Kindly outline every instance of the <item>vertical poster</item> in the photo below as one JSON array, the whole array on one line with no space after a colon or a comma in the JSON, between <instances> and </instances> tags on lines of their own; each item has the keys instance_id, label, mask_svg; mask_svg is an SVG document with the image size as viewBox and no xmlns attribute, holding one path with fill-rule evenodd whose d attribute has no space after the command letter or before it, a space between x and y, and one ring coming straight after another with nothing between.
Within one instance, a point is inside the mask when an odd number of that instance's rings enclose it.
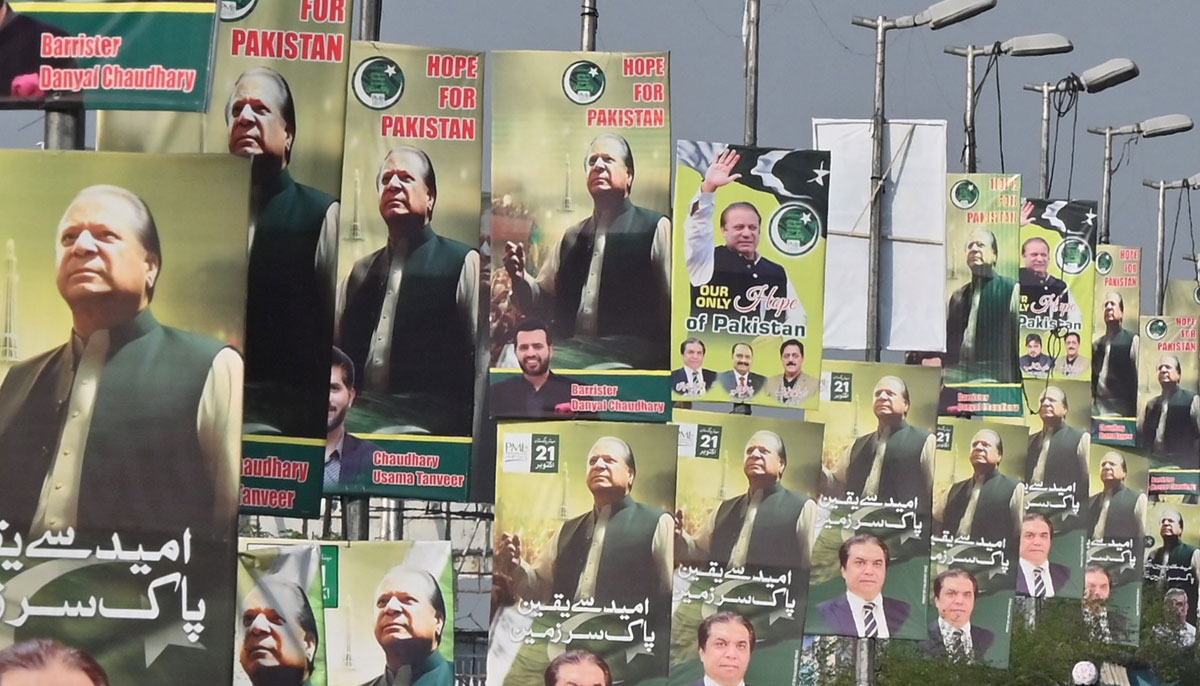
<instances>
[{"instance_id":1,"label":"vertical poster","mask_svg":"<svg viewBox=\"0 0 1200 686\"><path fill-rule=\"evenodd\" d=\"M329 380L337 256L350 17L345 3L290 0L273 2L220 2L211 106L204 115L113 112L99 120L98 144L102 149L138 152L227 152L253 159L251 182L251 223L244 348L246 357L245 434L300 439L296 441L246 440L245 453L265 468L244 475L247 488L243 513L314 516L318 514L329 402ZM305 470L275 468L269 465L305 461Z\"/></svg>"},{"instance_id":2,"label":"vertical poster","mask_svg":"<svg viewBox=\"0 0 1200 686\"><path fill-rule=\"evenodd\" d=\"M952 174L945 177L949 202L946 207L946 290L950 292L947 308L944 382L947 388L940 412L949 415L1020 416L1021 406L1017 354L1019 289L1018 282L1018 205L1021 195L1020 175Z\"/></svg>"},{"instance_id":3,"label":"vertical poster","mask_svg":"<svg viewBox=\"0 0 1200 686\"><path fill-rule=\"evenodd\" d=\"M455 588L450 542L446 541L375 541L371 542L341 542L321 545L322 569L327 645L327 682L329 686L381 686L389 683L394 675L406 675L415 686L454 686L454 646Z\"/></svg>"},{"instance_id":4,"label":"vertical poster","mask_svg":"<svg viewBox=\"0 0 1200 686\"><path fill-rule=\"evenodd\" d=\"M1091 495L1088 506L1088 536L1083 603L1083 614L1094 634L1105 641L1138 645L1147 513L1148 462L1135 452L1092 443L1090 454Z\"/></svg>"},{"instance_id":5,"label":"vertical poster","mask_svg":"<svg viewBox=\"0 0 1200 686\"><path fill-rule=\"evenodd\" d=\"M0 567L0 648L35 638L51 638L92 656L114 683L229 683L233 661L228 631L233 624L234 544L240 450L243 362L238 350L244 313L249 164L235 157L140 155L76 152L0 151L0 201L6 209L0 237L4 250L4 330L0 359L0 533L5 561Z\"/></svg>"},{"instance_id":6,"label":"vertical poster","mask_svg":"<svg viewBox=\"0 0 1200 686\"><path fill-rule=\"evenodd\" d=\"M482 150L482 58L479 53L356 42L351 44L342 181L342 229L338 252L338 281L331 403L326 466L326 492L452 500L465 498L475 386L475 351L480 286L479 227Z\"/></svg>"},{"instance_id":7,"label":"vertical poster","mask_svg":"<svg viewBox=\"0 0 1200 686\"><path fill-rule=\"evenodd\" d=\"M303 684L311 686L326 686L326 641L320 548L316 543L289 542L239 538L239 563L237 575L237 607L234 631L234 686L268 686L278 684Z\"/></svg>"},{"instance_id":8,"label":"vertical poster","mask_svg":"<svg viewBox=\"0 0 1200 686\"><path fill-rule=\"evenodd\" d=\"M1136 414L1138 327L1140 308L1140 248L1106 245L1099 245L1097 249L1091 356L1090 360L1093 402L1092 433L1098 443L1122 446L1136 446ZM1068 333L1063 339L1067 355L1056 364L1055 376L1069 377L1068 371L1080 367L1073 362L1080 357L1072 353L1073 337ZM1081 363L1085 368L1089 361L1085 358Z\"/></svg>"},{"instance_id":9,"label":"vertical poster","mask_svg":"<svg viewBox=\"0 0 1200 686\"><path fill-rule=\"evenodd\" d=\"M1141 316L1141 339L1143 343L1139 354L1138 415L1138 445L1149 454L1155 466L1165 465L1188 469L1200 469L1200 399L1197 395L1200 360L1197 355L1197 317L1187 316Z\"/></svg>"},{"instance_id":10,"label":"vertical poster","mask_svg":"<svg viewBox=\"0 0 1200 686\"><path fill-rule=\"evenodd\" d=\"M1200 505L1176 502L1156 502L1151 505L1147 518L1146 555L1144 567L1144 587L1148 600L1162 599L1168 613L1164 625L1151 627L1151 635L1157 640L1177 640L1188 648L1194 644L1196 635L1198 586L1200 582L1200 518Z\"/></svg>"},{"instance_id":11,"label":"vertical poster","mask_svg":"<svg viewBox=\"0 0 1200 686\"><path fill-rule=\"evenodd\" d=\"M1196 280L1168 280L1165 287L1163 314L1181 316L1187 315L1200 316L1200 279Z\"/></svg>"},{"instance_id":12,"label":"vertical poster","mask_svg":"<svg viewBox=\"0 0 1200 686\"><path fill-rule=\"evenodd\" d=\"M1087 430L1090 419L1090 385L1081 380L1028 379L1023 386L1030 409L1028 446L1025 465L1025 512L1022 520L1020 560L1017 588L1018 595L1033 597L1058 597L1081 598L1084 587L1084 558L1087 534L1087 510L1089 494L1088 464L1091 438Z\"/></svg>"},{"instance_id":13,"label":"vertical poster","mask_svg":"<svg viewBox=\"0 0 1200 686\"><path fill-rule=\"evenodd\" d=\"M931 520L932 471L935 452L939 374L936 368L888 364L825 361L822 373L820 411L806 418L825 423L820 494L819 530L813 549L811 579L805 631L810 634L922 639L927 636L925 614Z\"/></svg>"},{"instance_id":14,"label":"vertical poster","mask_svg":"<svg viewBox=\"0 0 1200 686\"><path fill-rule=\"evenodd\" d=\"M1020 338L1023 353L1018 361L1024 379L1052 377L1090 379L1091 370L1083 367L1069 373L1053 374L1059 359L1067 356L1066 337L1073 332L1076 338L1091 330L1092 303L1095 278L1096 228L1096 202L1090 201L1024 199L1021 210L1020 251L1022 265L1019 271L1020 293Z\"/></svg>"},{"instance_id":15,"label":"vertical poster","mask_svg":"<svg viewBox=\"0 0 1200 686\"><path fill-rule=\"evenodd\" d=\"M636 686L667 677L674 549L677 428L671 425L603 422L542 422L538 423L502 423L498 426L492 620L488 656L488 683L497 686L542 682L544 675L580 650L588 653L588 661L605 665L613 680Z\"/></svg>"},{"instance_id":16,"label":"vertical poster","mask_svg":"<svg viewBox=\"0 0 1200 686\"><path fill-rule=\"evenodd\" d=\"M798 683L812 542L817 531L818 493L823 425L815 423L677 410L673 419L679 427L676 554L677 567L671 629L671 684L693 684L704 677L722 683Z\"/></svg>"},{"instance_id":17,"label":"vertical poster","mask_svg":"<svg viewBox=\"0 0 1200 686\"><path fill-rule=\"evenodd\" d=\"M1027 435L1024 426L944 418L937 424L933 496L933 527L927 633L920 645L928 655L1004 668L1008 666L1011 610L1016 584Z\"/></svg>"},{"instance_id":18,"label":"vertical poster","mask_svg":"<svg viewBox=\"0 0 1200 686\"><path fill-rule=\"evenodd\" d=\"M830 153L822 151L791 151L679 140L675 206L676 235L673 258L672 347L671 398L732 401L775 406L815 408L818 401L818 378L821 368L826 226Z\"/></svg>"},{"instance_id":19,"label":"vertical poster","mask_svg":"<svg viewBox=\"0 0 1200 686\"><path fill-rule=\"evenodd\" d=\"M671 236L669 92L669 59L666 53L629 54L525 51L493 53L491 270L489 335L491 412L495 417L538 418L586 417L627 421L666 421L669 417L668 370Z\"/></svg>"},{"instance_id":20,"label":"vertical poster","mask_svg":"<svg viewBox=\"0 0 1200 686\"><path fill-rule=\"evenodd\" d=\"M57 1L0 2L0 108L40 108L49 103L71 103L91 109L131 109L203 111L207 103L212 39L217 6L210 0L190 0L132 5L110 1L78 3Z\"/></svg>"}]
</instances>

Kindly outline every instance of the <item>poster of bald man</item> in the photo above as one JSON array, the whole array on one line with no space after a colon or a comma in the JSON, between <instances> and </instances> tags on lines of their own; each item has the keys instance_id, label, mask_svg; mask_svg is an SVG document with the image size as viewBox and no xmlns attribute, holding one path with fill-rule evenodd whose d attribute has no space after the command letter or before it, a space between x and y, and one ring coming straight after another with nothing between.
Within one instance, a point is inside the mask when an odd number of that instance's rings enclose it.
<instances>
[{"instance_id":1,"label":"poster of bald man","mask_svg":"<svg viewBox=\"0 0 1200 686\"><path fill-rule=\"evenodd\" d=\"M1027 433L1023 426L1005 423L943 418L937 425L933 496L934 533L931 538L931 583L928 597L927 632L921 643L927 654L997 667L1007 667L1008 661L1010 611L1015 593Z\"/></svg>"},{"instance_id":2,"label":"poster of bald man","mask_svg":"<svg viewBox=\"0 0 1200 686\"><path fill-rule=\"evenodd\" d=\"M1055 363L1060 376L1070 378L1070 372L1079 366L1076 362L1091 365L1093 405L1092 433L1098 443L1121 446L1136 446L1137 359L1140 340L1138 327L1140 307L1140 248L1099 244L1097 251L1090 363L1085 357L1088 349L1072 352L1073 337L1064 337L1068 355Z\"/></svg>"},{"instance_id":3,"label":"poster of bald man","mask_svg":"<svg viewBox=\"0 0 1200 686\"><path fill-rule=\"evenodd\" d=\"M1096 201L1045 200L1025 198L1021 206L1020 253L1022 265L1019 271L1021 356L1018 361L1023 378L1051 378L1090 379L1091 368L1062 368L1059 361L1068 356L1068 336L1074 332L1070 345L1077 346L1079 337L1092 331L1092 306L1096 259Z\"/></svg>"},{"instance_id":4,"label":"poster of bald man","mask_svg":"<svg viewBox=\"0 0 1200 686\"><path fill-rule=\"evenodd\" d=\"M684 228L675 236L672 323L672 347L681 347L681 367L672 373L672 398L726 401L815 409L818 401L817 380L821 366L825 244L830 160L829 152L768 149L693 141L677 142L675 224ZM743 343L750 349L751 361L743 365L735 354L731 372L719 371L715 384L705 382L701 368L690 360L684 347L693 342L714 351L709 364L723 365L724 351Z\"/></svg>"},{"instance_id":5,"label":"poster of bald man","mask_svg":"<svg viewBox=\"0 0 1200 686\"><path fill-rule=\"evenodd\" d=\"M673 614L671 630L671 684L693 684L704 675L715 676L703 653L697 658L697 634L704 622L722 612L731 612L751 623L757 640L746 660L745 681L761 684L785 679L780 675L792 674L791 684L798 678L792 670L801 649L812 544L817 530L820 449L825 427L817 423L677 410L673 417L680 430L675 520L676 588L679 599Z\"/></svg>"},{"instance_id":6,"label":"poster of bald man","mask_svg":"<svg viewBox=\"0 0 1200 686\"><path fill-rule=\"evenodd\" d=\"M677 426L607 422L503 423L497 429L496 492L492 621L488 659L488 684L510 686L539 680L552 659L568 649L586 649L608 663L614 680L637 685L667 676L674 546Z\"/></svg>"},{"instance_id":7,"label":"poster of bald man","mask_svg":"<svg viewBox=\"0 0 1200 686\"><path fill-rule=\"evenodd\" d=\"M353 363L353 401L345 418L346 430L373 442L380 435L392 435L388 453L413 453L438 458L439 473L466 475L474 406L480 287L479 225L482 152L482 111L483 57L476 52L355 42L351 44L342 181L342 233L338 251L338 289L334 343ZM351 484L356 492L402 494L391 481L376 481L374 469L366 469L370 477ZM328 445L326 459L332 459L337 445Z\"/></svg>"},{"instance_id":8,"label":"poster of bald man","mask_svg":"<svg viewBox=\"0 0 1200 686\"><path fill-rule=\"evenodd\" d=\"M6 550L18 556L0 572L0 646L34 637L51 637L95 656L113 680L147 683L202 680L228 683L232 661L226 630L232 625L233 539L238 497L243 365L240 350L245 288L248 162L233 157L142 155L72 152L0 151L0 201L7 210L0 237L4 252L4 329L0 391L0 511ZM129 564L110 552L114 549L164 551L145 558L147 574L129 574ZM59 540L84 554L49 560L36 549ZM100 602L103 609L67 614L51 609ZM147 597L153 597L162 610L140 615Z\"/></svg>"},{"instance_id":9,"label":"poster of bald man","mask_svg":"<svg viewBox=\"0 0 1200 686\"><path fill-rule=\"evenodd\" d=\"M345 5L283 0L275 2L220 3L210 106L205 114L107 112L98 122L97 144L100 149L133 152L226 152L252 159L248 284L244 346L246 357L246 434L324 440L326 430L337 259L346 86L350 47L350 15ZM247 474L255 488L291 492L291 497L255 498L243 503L248 512L315 517L320 507L322 451L317 443L290 444L286 460L305 462L304 478L262 478ZM262 447L248 442L246 452L258 454Z\"/></svg>"},{"instance_id":10,"label":"poster of bald man","mask_svg":"<svg viewBox=\"0 0 1200 686\"><path fill-rule=\"evenodd\" d=\"M322 547L328 686L387 686L398 682L418 686L454 686L455 587L450 542L444 541L323 542Z\"/></svg>"},{"instance_id":11,"label":"poster of bald man","mask_svg":"<svg viewBox=\"0 0 1200 686\"><path fill-rule=\"evenodd\" d=\"M499 51L491 54L492 113L489 359L493 417L566 419L583 416L620 421L666 421L669 417L667 372L670 359L671 167L669 60L667 53L632 53ZM519 330L524 320L540 322L544 335Z\"/></svg>"},{"instance_id":12,"label":"poster of bald man","mask_svg":"<svg viewBox=\"0 0 1200 686\"><path fill-rule=\"evenodd\" d=\"M237 607L234 631L234 686L326 686L326 642L321 565L321 547L317 543L246 538L238 538Z\"/></svg>"},{"instance_id":13,"label":"poster of bald man","mask_svg":"<svg viewBox=\"0 0 1200 686\"><path fill-rule=\"evenodd\" d=\"M1193 316L1142 316L1141 321L1141 337L1144 342L1139 353L1138 416L1138 444L1157 464L1190 469L1200 468L1200 399L1197 395L1197 379L1200 360L1197 356L1197 318Z\"/></svg>"},{"instance_id":14,"label":"poster of bald man","mask_svg":"<svg viewBox=\"0 0 1200 686\"><path fill-rule=\"evenodd\" d=\"M947 304L945 369L946 399L940 412L950 415L1020 416L1020 403L1018 357L1019 260L1018 227L1021 180L1020 175L950 174L947 178L947 233L946 286L950 296Z\"/></svg>"},{"instance_id":15,"label":"poster of bald man","mask_svg":"<svg viewBox=\"0 0 1200 686\"><path fill-rule=\"evenodd\" d=\"M921 639L925 634L924 614L930 538L932 531L931 500L936 434L939 372L936 368L888 364L825 361L821 375L821 411L808 414L805 419L825 423L817 537L813 549L809 605L805 628L807 633Z\"/></svg>"},{"instance_id":16,"label":"poster of bald man","mask_svg":"<svg viewBox=\"0 0 1200 686\"><path fill-rule=\"evenodd\" d=\"M1148 509L1149 463L1144 456L1130 450L1093 443L1090 452L1089 468L1092 494L1088 502L1088 544L1085 561L1085 581L1083 612L1094 634L1110 642L1137 646Z\"/></svg>"}]
</instances>

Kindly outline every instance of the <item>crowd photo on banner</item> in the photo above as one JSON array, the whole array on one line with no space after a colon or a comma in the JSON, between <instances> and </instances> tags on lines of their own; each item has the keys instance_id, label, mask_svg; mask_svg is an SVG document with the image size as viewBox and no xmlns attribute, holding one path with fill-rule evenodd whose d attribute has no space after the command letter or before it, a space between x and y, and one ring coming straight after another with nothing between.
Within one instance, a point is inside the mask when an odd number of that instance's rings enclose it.
<instances>
[{"instance_id":1,"label":"crowd photo on banner","mask_svg":"<svg viewBox=\"0 0 1200 686\"><path fill-rule=\"evenodd\" d=\"M1052 194L1018 173L945 173L945 121L889 122L908 136L888 143L919 160L895 197L921 186L920 237L890 210L888 237L937 258L906 266L927 291L912 307L919 335L895 325L883 353L846 331L857 293L842 292L866 235L841 223L870 209L850 201L869 153L865 121L814 120L812 147L673 138L670 53L422 47L351 38L354 2L306 0L136 3L0 2L0 107L98 109L96 151L0 151L0 684L234 684L238 686L800 686L860 646L901 646L955 677L1018 664L1018 627L1034 628L1046 607L1065 607L1106 650L1163 644L1194 651L1200 603L1200 285L1190 280L1165 283L1163 302L1146 308L1143 249L1107 243L1107 203ZM469 509L473 530L454 532L450 513ZM469 631L486 637L464 651L455 637ZM409 511L436 524L404 528Z\"/></svg>"}]
</instances>

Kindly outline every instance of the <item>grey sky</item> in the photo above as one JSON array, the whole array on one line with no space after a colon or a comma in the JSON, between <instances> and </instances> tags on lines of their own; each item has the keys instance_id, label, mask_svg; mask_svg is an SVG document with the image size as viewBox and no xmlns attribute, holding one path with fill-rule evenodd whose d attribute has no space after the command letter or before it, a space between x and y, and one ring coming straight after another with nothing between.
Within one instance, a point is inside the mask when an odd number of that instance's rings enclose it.
<instances>
[{"instance_id":1,"label":"grey sky","mask_svg":"<svg viewBox=\"0 0 1200 686\"><path fill-rule=\"evenodd\" d=\"M1192 0L1133 3L1126 0L1000 0L996 8L965 23L935 32L926 27L889 33L887 115L893 118L940 118L948 120L948 170L959 171L965 86L965 60L941 53L944 45L984 44L1022 34L1058 31L1073 40L1076 51L1060 56L1003 59L1000 64L1006 171L1024 173L1026 193L1036 193L1040 97L1020 89L1024 82L1052 81L1115 57L1131 57L1142 69L1139 78L1098 95L1080 95L1073 197L1100 199L1103 138L1084 132L1090 126L1127 124L1175 111L1200 118L1195 71L1189 64L1200 18L1200 5ZM896 16L918 12L929 4L924 0L762 0L759 143L764 146L809 147L812 117L867 118L871 116L873 32L849 25L852 14ZM614 51L672 50L673 138L738 142L743 131L741 0L600 0L598 49ZM579 0L384 0L383 41L477 49L577 49L579 38ZM1152 288L1156 192L1141 185L1142 178L1182 178L1200 171L1200 130L1165 138L1139 141L1113 179L1112 242L1143 246L1146 279L1142 294L1147 307ZM980 97L978 125L980 171L1000 171L996 130L997 114L995 87L991 82ZM0 146L31 147L42 137L39 113L0 111ZM1071 116L1065 118L1053 196L1066 195ZM1178 256L1191 250L1185 211L1171 276L1190 277L1192 265ZM1168 233L1174 220L1175 198L1168 196ZM1122 152L1124 138L1117 139L1116 156ZM976 63L981 75L986 61Z\"/></svg>"}]
</instances>

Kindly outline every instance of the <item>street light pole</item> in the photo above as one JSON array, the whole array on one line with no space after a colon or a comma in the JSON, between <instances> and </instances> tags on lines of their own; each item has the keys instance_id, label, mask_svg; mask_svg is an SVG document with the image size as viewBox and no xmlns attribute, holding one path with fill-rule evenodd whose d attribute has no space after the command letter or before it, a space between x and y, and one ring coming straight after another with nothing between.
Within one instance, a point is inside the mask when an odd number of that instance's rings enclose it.
<instances>
[{"instance_id":1,"label":"street light pole","mask_svg":"<svg viewBox=\"0 0 1200 686\"><path fill-rule=\"evenodd\" d=\"M745 120L744 143L748 146L757 145L758 95L759 14L760 0L746 0L745 71L746 85Z\"/></svg>"},{"instance_id":2,"label":"street light pole","mask_svg":"<svg viewBox=\"0 0 1200 686\"><path fill-rule=\"evenodd\" d=\"M1143 180L1143 185L1158 190L1157 228L1156 243L1156 265L1155 294L1156 314L1162 314L1164 309L1167 270L1165 250L1165 191L1171 189L1200 188L1200 173L1186 179L1173 181L1163 180Z\"/></svg>"},{"instance_id":3,"label":"street light pole","mask_svg":"<svg viewBox=\"0 0 1200 686\"><path fill-rule=\"evenodd\" d=\"M581 50L586 51L594 51L598 25L598 19L597 0L583 0L581 11Z\"/></svg>"}]
</instances>

